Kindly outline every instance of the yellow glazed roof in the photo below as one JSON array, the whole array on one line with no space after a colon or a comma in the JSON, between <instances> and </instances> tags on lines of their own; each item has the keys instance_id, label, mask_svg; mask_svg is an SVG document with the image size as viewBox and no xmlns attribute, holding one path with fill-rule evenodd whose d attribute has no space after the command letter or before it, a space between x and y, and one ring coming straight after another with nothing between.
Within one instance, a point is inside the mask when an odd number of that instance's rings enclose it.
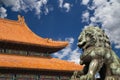
<instances>
[{"instance_id":1,"label":"yellow glazed roof","mask_svg":"<svg viewBox=\"0 0 120 80\"><path fill-rule=\"evenodd\" d=\"M52 39L44 38L41 37L35 34L29 29L24 21L24 18L19 16L17 21L13 20L4 19L0 18L0 41L9 42L16 43L25 44L34 45L39 47L40 46L44 48L48 48L53 49L59 48L57 49L59 50L67 46L68 44L68 42L64 41L53 41Z\"/></svg>"},{"instance_id":2,"label":"yellow glazed roof","mask_svg":"<svg viewBox=\"0 0 120 80\"><path fill-rule=\"evenodd\" d=\"M46 70L50 70L65 71L71 71L82 70L83 66L79 65L80 64L75 64L75 63L62 60L55 58L51 58L39 57L21 56L14 55L0 54L0 67L9 68L18 68L31 69Z\"/></svg>"}]
</instances>

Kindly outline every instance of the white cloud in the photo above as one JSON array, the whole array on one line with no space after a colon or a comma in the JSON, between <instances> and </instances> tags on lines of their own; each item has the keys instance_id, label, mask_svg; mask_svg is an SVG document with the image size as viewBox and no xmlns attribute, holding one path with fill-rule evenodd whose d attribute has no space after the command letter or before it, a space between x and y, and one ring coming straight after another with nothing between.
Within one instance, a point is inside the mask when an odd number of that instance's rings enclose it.
<instances>
[{"instance_id":1,"label":"white cloud","mask_svg":"<svg viewBox=\"0 0 120 80\"><path fill-rule=\"evenodd\" d=\"M69 3L65 3L63 6L66 10L66 12L69 12L70 10L71 5Z\"/></svg>"},{"instance_id":2,"label":"white cloud","mask_svg":"<svg viewBox=\"0 0 120 80\"><path fill-rule=\"evenodd\" d=\"M76 50L72 50L70 54L71 54L68 60L69 61L74 62L78 64L79 64L80 60L80 54L81 54L79 50L79 48L74 49Z\"/></svg>"},{"instance_id":3,"label":"white cloud","mask_svg":"<svg viewBox=\"0 0 120 80\"><path fill-rule=\"evenodd\" d=\"M82 17L82 22L89 22L89 15L90 15L88 11L84 11L86 12L83 12Z\"/></svg>"},{"instance_id":4,"label":"white cloud","mask_svg":"<svg viewBox=\"0 0 120 80\"><path fill-rule=\"evenodd\" d=\"M40 14L41 12L41 8L42 6L47 4L47 0L39 0L41 1L37 1L36 5L34 4L36 10L36 14ZM47 6L46 8L46 9L48 13Z\"/></svg>"},{"instance_id":5,"label":"white cloud","mask_svg":"<svg viewBox=\"0 0 120 80\"><path fill-rule=\"evenodd\" d=\"M19 2L20 4L20 0L1 0L0 2L6 6L7 7L11 7L13 11L14 10L17 9L17 11L20 7Z\"/></svg>"},{"instance_id":6,"label":"white cloud","mask_svg":"<svg viewBox=\"0 0 120 80\"><path fill-rule=\"evenodd\" d=\"M3 7L0 7L0 17L2 18L7 17L7 13L6 15L7 10Z\"/></svg>"},{"instance_id":7,"label":"white cloud","mask_svg":"<svg viewBox=\"0 0 120 80\"><path fill-rule=\"evenodd\" d=\"M63 59L64 57L69 56L67 60L73 62L78 63L79 65L80 58L80 54L81 54L78 48L77 48L73 50L72 48L74 41L74 39L72 38L66 38L67 41L69 41L69 46L62 50L53 54L54 57L58 57L59 59Z\"/></svg>"},{"instance_id":8,"label":"white cloud","mask_svg":"<svg viewBox=\"0 0 120 80\"><path fill-rule=\"evenodd\" d=\"M14 12L18 12L25 11L23 12L35 11L35 13L40 19L41 14L43 14L47 15L49 12L50 11L52 10L53 12L53 8L49 8L48 4L48 0L0 0L0 4L2 8L4 4L4 9L8 7L11 8L12 11ZM64 0L59 0L59 6L61 9L65 9L66 12L69 12L72 6L70 3L64 2Z\"/></svg>"},{"instance_id":9,"label":"white cloud","mask_svg":"<svg viewBox=\"0 0 120 80\"><path fill-rule=\"evenodd\" d=\"M69 12L72 6L72 4L65 2L63 1L65 0L59 0L59 7L67 10L65 11L68 12Z\"/></svg>"},{"instance_id":10,"label":"white cloud","mask_svg":"<svg viewBox=\"0 0 120 80\"><path fill-rule=\"evenodd\" d=\"M62 8L63 6L63 0L59 0L59 7Z\"/></svg>"},{"instance_id":11,"label":"white cloud","mask_svg":"<svg viewBox=\"0 0 120 80\"><path fill-rule=\"evenodd\" d=\"M82 0L82 3L83 5L87 5L89 1L90 0Z\"/></svg>"},{"instance_id":12,"label":"white cloud","mask_svg":"<svg viewBox=\"0 0 120 80\"><path fill-rule=\"evenodd\" d=\"M90 16L90 21L91 21L90 25L95 25L100 23L102 24L102 28L106 30L106 32L109 36L111 41L117 45L114 47L119 48L120 48L120 10L119 12L120 8L120 0L108 0L110 1L106 0L93 0L92 2L92 6L89 7L94 7L93 10L94 11L93 16ZM87 5L86 3L86 5L90 11L91 10L93 9L90 9Z\"/></svg>"},{"instance_id":13,"label":"white cloud","mask_svg":"<svg viewBox=\"0 0 120 80\"><path fill-rule=\"evenodd\" d=\"M40 16L41 13L44 12L46 15L49 11L46 5L47 5L48 0L1 0L0 2L6 6L4 7L11 7L11 10L16 12L20 11L24 11L25 12L35 10L35 14L39 16ZM44 10L43 12L42 10L42 6L44 9Z\"/></svg>"}]
</instances>

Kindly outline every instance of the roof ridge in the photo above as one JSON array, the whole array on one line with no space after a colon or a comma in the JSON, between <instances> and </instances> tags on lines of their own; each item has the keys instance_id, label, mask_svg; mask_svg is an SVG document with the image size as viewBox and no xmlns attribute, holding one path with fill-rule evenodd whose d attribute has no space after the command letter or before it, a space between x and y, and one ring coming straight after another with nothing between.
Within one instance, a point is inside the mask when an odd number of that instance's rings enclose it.
<instances>
[{"instance_id":1,"label":"roof ridge","mask_svg":"<svg viewBox=\"0 0 120 80\"><path fill-rule=\"evenodd\" d=\"M22 16L18 15L18 20L13 20L5 18L0 18L0 20L3 20L1 21L7 23L5 22L10 23L21 25L19 24L25 24L25 21L24 16Z\"/></svg>"},{"instance_id":2,"label":"roof ridge","mask_svg":"<svg viewBox=\"0 0 120 80\"><path fill-rule=\"evenodd\" d=\"M26 69L24 68L29 69L33 69L44 70L42 69L47 70L55 70L59 71L57 70L62 71L76 71L76 70L78 71L83 69L83 66L82 65L70 64L69 64L70 62L65 61L64 63L63 60L58 60L56 63L56 59L48 58L40 58L34 57L24 56L26 57L22 56L9 55L5 54L0 54L0 58L1 64L0 62L0 67L9 68L19 68L24 69L22 68Z\"/></svg>"},{"instance_id":3,"label":"roof ridge","mask_svg":"<svg viewBox=\"0 0 120 80\"><path fill-rule=\"evenodd\" d=\"M4 19L0 18L0 41L4 41L4 42L6 41L7 43L7 41L11 43L11 42L16 43L24 44L29 45L27 44L33 45L37 47L42 47L48 50L46 51L49 52L54 52L64 48L68 45L68 42L66 41L57 41L47 38L45 38L41 37L33 32L26 23L24 17L19 15L18 16L18 20L14 20Z\"/></svg>"}]
</instances>

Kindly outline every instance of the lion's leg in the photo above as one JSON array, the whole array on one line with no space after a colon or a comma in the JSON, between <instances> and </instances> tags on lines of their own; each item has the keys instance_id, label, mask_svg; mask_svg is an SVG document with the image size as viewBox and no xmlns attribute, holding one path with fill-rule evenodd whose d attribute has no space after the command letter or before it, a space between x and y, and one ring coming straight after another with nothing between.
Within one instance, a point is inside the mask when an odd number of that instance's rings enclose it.
<instances>
[{"instance_id":1,"label":"lion's leg","mask_svg":"<svg viewBox=\"0 0 120 80\"><path fill-rule=\"evenodd\" d=\"M105 80L106 74L106 65L104 63L103 65L99 72L100 74L100 76L101 80Z\"/></svg>"},{"instance_id":2,"label":"lion's leg","mask_svg":"<svg viewBox=\"0 0 120 80\"><path fill-rule=\"evenodd\" d=\"M97 59L93 59L95 60L92 60L89 66L89 69L87 74L90 74L94 76L95 75L97 70L98 70L99 61Z\"/></svg>"},{"instance_id":3,"label":"lion's leg","mask_svg":"<svg viewBox=\"0 0 120 80\"><path fill-rule=\"evenodd\" d=\"M102 60L100 59L93 59L90 63L89 67L88 72L87 74L80 77L80 80L94 80L95 79L95 75L100 69L103 64Z\"/></svg>"},{"instance_id":4,"label":"lion's leg","mask_svg":"<svg viewBox=\"0 0 120 80\"><path fill-rule=\"evenodd\" d=\"M89 66L90 65L86 64L83 69L84 70L79 71L75 71L72 76L71 79L72 80L74 80L78 78L79 80L80 76L87 74Z\"/></svg>"}]
</instances>

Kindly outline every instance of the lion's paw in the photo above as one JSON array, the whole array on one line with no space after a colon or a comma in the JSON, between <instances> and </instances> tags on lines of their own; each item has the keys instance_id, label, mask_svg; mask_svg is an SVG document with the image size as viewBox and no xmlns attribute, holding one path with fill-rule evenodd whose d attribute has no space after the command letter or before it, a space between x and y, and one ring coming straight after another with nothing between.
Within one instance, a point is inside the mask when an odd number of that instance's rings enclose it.
<instances>
[{"instance_id":1,"label":"lion's paw","mask_svg":"<svg viewBox=\"0 0 120 80\"><path fill-rule=\"evenodd\" d=\"M84 75L80 77L80 80L94 80L94 77L92 75L88 74L86 75Z\"/></svg>"},{"instance_id":2,"label":"lion's paw","mask_svg":"<svg viewBox=\"0 0 120 80\"><path fill-rule=\"evenodd\" d=\"M116 80L114 77L110 76L108 78L107 76L105 80Z\"/></svg>"}]
</instances>

